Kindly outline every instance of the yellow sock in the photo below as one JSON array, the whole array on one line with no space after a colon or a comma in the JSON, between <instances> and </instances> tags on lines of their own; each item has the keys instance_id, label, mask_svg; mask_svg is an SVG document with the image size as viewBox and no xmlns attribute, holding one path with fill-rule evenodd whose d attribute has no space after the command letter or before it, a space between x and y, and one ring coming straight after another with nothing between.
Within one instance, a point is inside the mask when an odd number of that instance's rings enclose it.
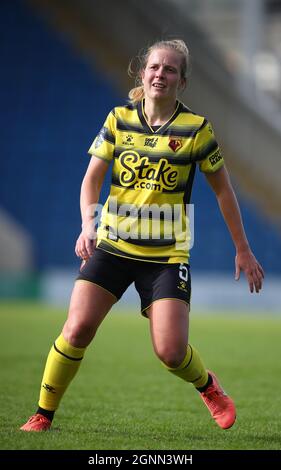
<instances>
[{"instance_id":1,"label":"yellow sock","mask_svg":"<svg viewBox=\"0 0 281 470\"><path fill-rule=\"evenodd\" d=\"M187 353L183 361L179 366L175 368L171 368L166 366L168 370L177 376L188 382L190 382L197 388L204 387L208 380L208 373L196 349L189 344L187 348Z\"/></svg>"},{"instance_id":2,"label":"yellow sock","mask_svg":"<svg viewBox=\"0 0 281 470\"><path fill-rule=\"evenodd\" d=\"M57 409L60 401L67 387L75 375L81 363L86 348L77 348L71 345L60 335L56 340L49 353L46 364L41 385L39 403L39 407L52 411Z\"/></svg>"}]
</instances>

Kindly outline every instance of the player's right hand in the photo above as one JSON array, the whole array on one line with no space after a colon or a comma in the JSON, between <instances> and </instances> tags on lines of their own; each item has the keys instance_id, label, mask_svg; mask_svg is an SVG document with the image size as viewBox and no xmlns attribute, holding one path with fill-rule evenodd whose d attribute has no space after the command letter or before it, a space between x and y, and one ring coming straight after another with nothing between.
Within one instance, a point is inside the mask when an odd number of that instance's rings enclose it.
<instances>
[{"instance_id":1,"label":"player's right hand","mask_svg":"<svg viewBox=\"0 0 281 470\"><path fill-rule=\"evenodd\" d=\"M75 248L75 252L77 256L86 262L93 254L96 246L96 239L89 238L86 233L82 230L76 242Z\"/></svg>"}]
</instances>

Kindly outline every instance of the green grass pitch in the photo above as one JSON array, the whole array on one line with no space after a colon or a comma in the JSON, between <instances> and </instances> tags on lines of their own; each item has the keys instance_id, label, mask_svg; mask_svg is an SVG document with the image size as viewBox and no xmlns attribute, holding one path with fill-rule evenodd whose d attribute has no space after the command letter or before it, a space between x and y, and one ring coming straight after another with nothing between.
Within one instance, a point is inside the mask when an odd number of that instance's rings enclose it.
<instances>
[{"instance_id":1,"label":"green grass pitch","mask_svg":"<svg viewBox=\"0 0 281 470\"><path fill-rule=\"evenodd\" d=\"M134 450L255 449L281 449L281 415L280 400L281 378L281 318L277 316L237 314L227 315L191 314L190 342L199 349L208 367L216 372L224 387L236 402L238 415L236 425L231 429L223 432L212 420L207 409L192 386L168 373L155 356L151 346L148 321L137 314L137 306L130 312L121 312L116 306L106 319L88 350L79 372L67 392L56 415L51 433L20 433L19 428L36 409L39 387L46 356L53 341L59 333L66 315L65 311L34 303L1 302L0 307L1 394L0 419L0 449L48 449Z\"/></svg>"}]
</instances>

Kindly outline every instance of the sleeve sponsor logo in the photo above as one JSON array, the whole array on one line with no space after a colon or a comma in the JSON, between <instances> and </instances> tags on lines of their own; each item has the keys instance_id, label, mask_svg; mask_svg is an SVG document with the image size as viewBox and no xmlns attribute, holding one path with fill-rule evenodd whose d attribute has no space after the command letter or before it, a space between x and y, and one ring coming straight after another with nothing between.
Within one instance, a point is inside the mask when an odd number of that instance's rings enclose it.
<instances>
[{"instance_id":1,"label":"sleeve sponsor logo","mask_svg":"<svg viewBox=\"0 0 281 470\"><path fill-rule=\"evenodd\" d=\"M209 157L209 161L210 161L212 167L216 165L221 159L222 161L222 157L220 149L218 149L213 155Z\"/></svg>"},{"instance_id":2,"label":"sleeve sponsor logo","mask_svg":"<svg viewBox=\"0 0 281 470\"><path fill-rule=\"evenodd\" d=\"M106 127L102 127L102 128L97 136L95 140L94 147L97 148L101 146L105 139L105 136L107 132L107 128Z\"/></svg>"}]
</instances>

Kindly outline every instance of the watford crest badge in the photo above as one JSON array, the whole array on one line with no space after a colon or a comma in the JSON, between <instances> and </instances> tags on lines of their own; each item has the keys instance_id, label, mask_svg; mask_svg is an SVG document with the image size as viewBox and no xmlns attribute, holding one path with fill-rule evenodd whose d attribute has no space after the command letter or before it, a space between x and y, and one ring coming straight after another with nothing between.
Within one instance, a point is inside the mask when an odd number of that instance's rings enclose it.
<instances>
[{"instance_id":1,"label":"watford crest badge","mask_svg":"<svg viewBox=\"0 0 281 470\"><path fill-rule=\"evenodd\" d=\"M175 152L177 152L182 146L182 140L180 139L174 138L170 138L169 143L170 144L168 144L171 149Z\"/></svg>"}]
</instances>

